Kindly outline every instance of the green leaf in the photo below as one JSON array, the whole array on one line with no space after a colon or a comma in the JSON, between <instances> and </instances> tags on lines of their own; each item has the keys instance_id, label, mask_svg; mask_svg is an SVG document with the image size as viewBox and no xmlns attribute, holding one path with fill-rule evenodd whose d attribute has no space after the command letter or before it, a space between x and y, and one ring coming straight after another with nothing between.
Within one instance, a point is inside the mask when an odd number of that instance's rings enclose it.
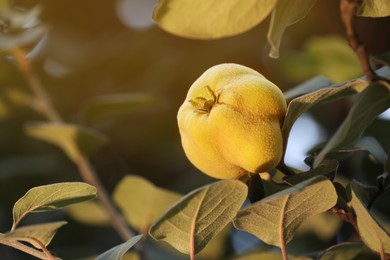
<instances>
[{"instance_id":1,"label":"green leaf","mask_svg":"<svg viewBox=\"0 0 390 260\"><path fill-rule=\"evenodd\" d=\"M17 241L23 241L27 242L31 244L36 248L41 249L40 243L46 246L49 244L59 228L66 224L68 222L63 221L59 222L55 222L51 223L41 224L26 226L15 229L12 231L4 234L0 234L0 240Z\"/></svg>"},{"instance_id":2,"label":"green leaf","mask_svg":"<svg viewBox=\"0 0 390 260\"><path fill-rule=\"evenodd\" d=\"M359 242L346 242L344 243L340 243L329 248L325 251L323 252L319 258L319 260L353 260L357 259L357 257L363 253L369 253L368 248L364 246L365 245Z\"/></svg>"},{"instance_id":3,"label":"green leaf","mask_svg":"<svg viewBox=\"0 0 390 260\"><path fill-rule=\"evenodd\" d=\"M78 162L80 156L88 156L92 154L108 141L107 137L100 133L93 130L71 124L59 123L30 123L25 128L26 133L30 136L50 143L55 145L62 149L67 154L69 158L75 162Z\"/></svg>"},{"instance_id":4,"label":"green leaf","mask_svg":"<svg viewBox=\"0 0 390 260\"><path fill-rule=\"evenodd\" d=\"M237 258L233 258L236 260L283 260L283 259L282 255L274 252L261 252L257 253L252 253L246 254ZM288 259L291 260L312 260L312 258L301 256L296 256L288 255Z\"/></svg>"},{"instance_id":5,"label":"green leaf","mask_svg":"<svg viewBox=\"0 0 390 260\"><path fill-rule=\"evenodd\" d=\"M283 177L284 181L292 186L301 182L309 179L316 176L323 175L327 177L332 180L333 180L337 172L337 171L339 164L337 160L324 160L319 167L311 169L308 171L300 173L293 175L287 175Z\"/></svg>"},{"instance_id":6,"label":"green leaf","mask_svg":"<svg viewBox=\"0 0 390 260\"><path fill-rule=\"evenodd\" d=\"M304 113L315 106L325 102L329 102L332 101L361 92L368 86L367 82L360 79L358 79L330 88L321 89L316 91L294 99L289 103L286 114L282 127L282 133L285 141L288 141L288 136L295 121Z\"/></svg>"},{"instance_id":7,"label":"green leaf","mask_svg":"<svg viewBox=\"0 0 390 260\"><path fill-rule=\"evenodd\" d=\"M115 203L121 210L129 224L138 231L142 233L146 233L151 224L155 221L171 206L180 199L181 195L177 193L159 188L154 185L142 177L129 175L124 177L117 185L113 193L113 199Z\"/></svg>"},{"instance_id":8,"label":"green leaf","mask_svg":"<svg viewBox=\"0 0 390 260\"><path fill-rule=\"evenodd\" d=\"M276 5L272 12L270 24L267 36L268 41L271 46L271 50L269 56L273 58L279 58L279 48L283 34L286 28L304 18L310 10L314 4L316 0L279 0Z\"/></svg>"},{"instance_id":9,"label":"green leaf","mask_svg":"<svg viewBox=\"0 0 390 260\"><path fill-rule=\"evenodd\" d=\"M360 236L363 242L372 250L379 253L379 255L390 254L390 237L388 233L382 228L370 214L362 203L362 202L358 194L357 194L355 185L351 182L350 189L352 198L349 205L353 208L356 215L357 222L357 226L359 231Z\"/></svg>"},{"instance_id":10,"label":"green leaf","mask_svg":"<svg viewBox=\"0 0 390 260\"><path fill-rule=\"evenodd\" d=\"M318 166L321 161L325 158L326 154L334 150L342 148L352 144L359 138L367 127L378 115L390 107L390 85L384 82L382 83L376 83L372 84L363 91L352 107L347 117L340 126L336 132L327 143L326 145L316 157L314 163L314 167Z\"/></svg>"},{"instance_id":11,"label":"green leaf","mask_svg":"<svg viewBox=\"0 0 390 260\"><path fill-rule=\"evenodd\" d=\"M286 99L291 99L301 95L326 87L330 86L332 82L331 80L323 76L317 76L299 85L284 92L284 95Z\"/></svg>"},{"instance_id":12,"label":"green leaf","mask_svg":"<svg viewBox=\"0 0 390 260\"><path fill-rule=\"evenodd\" d=\"M381 17L390 16L390 5L388 1L378 0L363 0L361 3L357 13L359 16L372 17Z\"/></svg>"},{"instance_id":13,"label":"green leaf","mask_svg":"<svg viewBox=\"0 0 390 260\"><path fill-rule=\"evenodd\" d=\"M390 52L387 52L373 56L374 61L375 61L380 64L388 66L390 66Z\"/></svg>"},{"instance_id":14,"label":"green leaf","mask_svg":"<svg viewBox=\"0 0 390 260\"><path fill-rule=\"evenodd\" d=\"M154 11L153 18L159 27L175 35L197 39L215 39L235 35L249 30L264 20L275 6L276 0L226 0L222 1L216 0L199 0L195 1L189 0L160 0L157 5Z\"/></svg>"},{"instance_id":15,"label":"green leaf","mask_svg":"<svg viewBox=\"0 0 390 260\"><path fill-rule=\"evenodd\" d=\"M326 177L319 176L297 184L297 185L274 194L239 211L233 222L234 226L238 229L243 230L256 236L263 241L268 244L280 247L282 244L287 243L292 239L297 228L308 218L320 213L327 211L335 205L337 201L337 194L332 183Z\"/></svg>"},{"instance_id":16,"label":"green leaf","mask_svg":"<svg viewBox=\"0 0 390 260\"><path fill-rule=\"evenodd\" d=\"M108 226L111 225L111 220L108 215L104 208L96 201L85 201L85 202L77 204L70 205L66 207L65 211L75 220L86 225Z\"/></svg>"},{"instance_id":17,"label":"green leaf","mask_svg":"<svg viewBox=\"0 0 390 260\"><path fill-rule=\"evenodd\" d=\"M363 73L357 55L349 45L345 37L337 36L330 36L314 36L307 39L301 48L303 50L292 51L290 50L283 59L281 68L286 75L287 78L296 82L300 82L305 79L317 75L323 75L336 83L347 81L358 77Z\"/></svg>"},{"instance_id":18,"label":"green leaf","mask_svg":"<svg viewBox=\"0 0 390 260\"><path fill-rule=\"evenodd\" d=\"M130 249L139 241L140 241L143 235L140 235L133 237L127 241L126 242L114 247L107 251L103 253L96 257L96 260L118 260L122 259L123 255Z\"/></svg>"},{"instance_id":19,"label":"green leaf","mask_svg":"<svg viewBox=\"0 0 390 260\"><path fill-rule=\"evenodd\" d=\"M385 171L388 173L390 173L390 150L387 155L387 160L385 166Z\"/></svg>"},{"instance_id":20,"label":"green leaf","mask_svg":"<svg viewBox=\"0 0 390 260\"><path fill-rule=\"evenodd\" d=\"M31 212L36 212L52 210L64 207L68 205L84 201L90 200L96 197L96 188L88 184L79 182L70 182L68 183L63 183L53 184L35 187L31 189L21 198L15 203L13 210L13 217L14 221L12 229L15 229L18 224L25 215Z\"/></svg>"},{"instance_id":21,"label":"green leaf","mask_svg":"<svg viewBox=\"0 0 390 260\"><path fill-rule=\"evenodd\" d=\"M149 107L154 106L159 103L159 100L154 96L146 94L137 94L131 93L129 94L119 94L103 96L96 97L91 99L86 103L81 112L81 116L83 121L89 124L96 123L121 117L137 111L140 109Z\"/></svg>"},{"instance_id":22,"label":"green leaf","mask_svg":"<svg viewBox=\"0 0 390 260\"><path fill-rule=\"evenodd\" d=\"M234 217L246 199L247 193L247 186L239 180L224 180L203 187L193 191L185 196L170 209L151 227L149 233L156 240L166 241L179 251L186 254L195 254L201 251L213 237L223 229Z\"/></svg>"}]
</instances>

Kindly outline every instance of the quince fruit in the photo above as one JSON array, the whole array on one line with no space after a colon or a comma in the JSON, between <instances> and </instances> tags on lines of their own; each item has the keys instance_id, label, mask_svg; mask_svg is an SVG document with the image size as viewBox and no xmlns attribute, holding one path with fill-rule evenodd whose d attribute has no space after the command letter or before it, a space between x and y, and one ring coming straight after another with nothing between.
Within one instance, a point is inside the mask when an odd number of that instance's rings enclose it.
<instances>
[{"instance_id":1,"label":"quince fruit","mask_svg":"<svg viewBox=\"0 0 390 260\"><path fill-rule=\"evenodd\" d=\"M277 166L283 154L283 140L281 132L281 125L286 112L286 101L282 92L278 87L255 70L238 64L227 63L214 66L205 71L191 86L184 102L179 109L177 117L181 140L186 156L200 171L214 178L223 179L238 178L246 174L265 172Z\"/></svg>"}]
</instances>

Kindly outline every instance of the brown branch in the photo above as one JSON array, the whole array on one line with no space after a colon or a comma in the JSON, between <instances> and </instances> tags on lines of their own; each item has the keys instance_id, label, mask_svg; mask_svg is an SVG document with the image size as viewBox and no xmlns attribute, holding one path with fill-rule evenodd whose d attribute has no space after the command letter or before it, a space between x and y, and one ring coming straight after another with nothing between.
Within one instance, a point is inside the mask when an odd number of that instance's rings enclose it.
<instances>
[{"instance_id":1,"label":"brown branch","mask_svg":"<svg viewBox=\"0 0 390 260\"><path fill-rule=\"evenodd\" d=\"M340 5L341 19L344 25L346 33L347 38L350 45L357 55L359 59L363 72L367 79L369 83L379 80L380 78L371 67L369 61L369 56L364 45L360 40L355 28L356 26L355 22L356 16L356 12L360 4L360 0L340 0Z\"/></svg>"},{"instance_id":2,"label":"brown branch","mask_svg":"<svg viewBox=\"0 0 390 260\"><path fill-rule=\"evenodd\" d=\"M79 150L80 155L76 164L82 179L86 182L96 187L98 192L98 199L100 203L104 208L111 220L111 224L125 242L135 235L130 230L121 215L117 211L113 204L107 191L98 178L96 173L91 166L87 158L85 158ZM33 70L27 58L24 50L20 48L16 48L11 51L16 60L16 63L21 73L25 77L35 96L36 102L34 108L41 113L50 121L59 123L63 122L63 120L53 105L41 82Z\"/></svg>"},{"instance_id":3,"label":"brown branch","mask_svg":"<svg viewBox=\"0 0 390 260\"><path fill-rule=\"evenodd\" d=\"M0 243L14 248L41 259L47 260L50 259L45 253L37 250L33 248L23 244L17 241L5 240L0 240ZM53 257L52 259L61 259L59 258Z\"/></svg>"}]
</instances>

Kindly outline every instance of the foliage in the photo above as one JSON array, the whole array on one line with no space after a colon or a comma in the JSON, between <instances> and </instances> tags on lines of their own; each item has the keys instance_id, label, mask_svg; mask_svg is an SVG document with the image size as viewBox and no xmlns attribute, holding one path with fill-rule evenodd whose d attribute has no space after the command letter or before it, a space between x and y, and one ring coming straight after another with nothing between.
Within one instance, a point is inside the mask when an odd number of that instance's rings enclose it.
<instances>
[{"instance_id":1,"label":"foliage","mask_svg":"<svg viewBox=\"0 0 390 260\"><path fill-rule=\"evenodd\" d=\"M63 63L70 66L51 65L52 75L46 68L50 60L50 52L45 53L49 58L40 63L36 50L47 48L52 51L55 31L50 31L49 16L45 9L51 2L38 7L24 6L20 8L9 1L0 1L0 85L0 118L12 138L0 138L5 147L18 132L26 135L6 153L19 155L11 167L1 167L6 162L0 159L0 171L10 171L9 175L0 176L1 181L11 177L14 168L22 172L34 172L31 176L24 174L17 182L28 186L15 186L15 193L28 191L14 203L10 230L0 234L0 243L9 246L41 259L58 259L47 248L54 237L62 237L59 229L68 223L83 228L87 226L96 233L111 225L124 243L99 235L89 240L112 248L83 253L82 257L100 254L96 259L142 259L146 256L154 259L183 259L176 251L195 259L373 259L390 257L388 209L380 203L390 192L390 164L389 121L378 119L379 115L390 108L390 82L389 53L376 54L368 65L368 56L356 50L357 34L346 34L352 49L337 37L316 37L306 43L301 53L288 54L277 73L296 81L315 76L284 92L288 105L281 128L285 152L294 123L307 112L333 117L337 107L343 102L345 116L335 122L326 142L318 142L305 161L309 170L298 170L286 166L283 160L276 169L251 177L218 181L192 176L181 150L177 149L177 129L168 129L176 143L166 140L164 134L151 120L158 118L163 125L174 117L161 116L161 109L172 110L174 92L171 85L179 86L182 92L181 78L194 78L200 70L192 62L163 50L168 42L177 40L175 48L184 41L155 31L164 42L151 38L137 42L142 33L131 34L132 54L117 51L127 44L121 36L114 40L110 49L81 47L78 52L62 54ZM239 52L246 52L240 41L269 18L269 25L266 37L271 48L269 56L273 58L283 57L282 40L287 28L305 18L322 1L308 0L244 0L214 1L160 0L154 9L153 19L160 28L177 36L200 40L220 39L211 43L219 47L223 38L227 38ZM353 7L352 25L356 16L373 17L390 17L390 5L385 1L373 0L353 1L339 0ZM334 213L344 224L336 223L319 249L310 240L316 230L315 218ZM95 74L94 66L108 67L108 57L117 56L117 66L126 68L118 81L110 81L111 75ZM118 173L118 167L100 174L110 159L118 159L120 152L129 157L139 155L129 168L125 162L125 174ZM56 87L64 89L79 80L84 84L97 85L82 91L85 96L82 102L76 97L55 91ZM158 70L177 60L185 61L186 66L149 75L153 68L145 60L159 61ZM255 236L244 241L259 240L248 252L242 252L234 241L246 235L242 230ZM129 79L143 91L129 92L117 86ZM34 215L49 216L54 211L59 213L60 221L45 221L52 217L42 217L42 221L35 223ZM60 176L37 180L40 171L58 171ZM147 165L156 165L152 175L139 169L138 159ZM10 187L3 186L2 201L15 196ZM72 241L86 234L76 228L70 237ZM44 157L23 160L23 154L30 152ZM358 60L365 77L357 78ZM89 75L94 84L74 74ZM145 135L137 135L134 130L141 125ZM205 42L187 40L189 44L201 45ZM129 69L123 55L135 65ZM158 52L167 52L164 58L156 57ZM221 56L233 59L227 50ZM178 171L175 181L169 171ZM166 241L171 247L164 247L160 241ZM271 74L273 64L266 62ZM56 43L64 46L64 37ZM335 243L335 233L342 242ZM149 158L158 153L159 160ZM76 178L84 182L68 182ZM169 164L169 170L159 169ZM18 75L13 80L9 75ZM142 73L147 74L142 81Z\"/></svg>"}]
</instances>

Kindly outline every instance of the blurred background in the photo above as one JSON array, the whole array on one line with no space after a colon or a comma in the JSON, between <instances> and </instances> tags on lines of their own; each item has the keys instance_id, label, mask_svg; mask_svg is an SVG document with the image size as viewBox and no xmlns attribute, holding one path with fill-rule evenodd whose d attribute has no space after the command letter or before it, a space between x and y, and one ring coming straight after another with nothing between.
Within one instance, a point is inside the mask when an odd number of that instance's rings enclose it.
<instances>
[{"instance_id":1,"label":"blurred background","mask_svg":"<svg viewBox=\"0 0 390 260\"><path fill-rule=\"evenodd\" d=\"M28 46L29 57L35 70L59 112L67 122L91 127L109 136L109 143L97 152L90 160L107 188L110 192L124 175L131 174L142 176L159 186L182 193L186 193L214 180L200 173L187 160L181 147L176 120L176 112L183 101L190 85L203 71L216 64L227 62L239 63L257 70L285 91L317 75L324 75L337 83L362 76L357 59L346 43L338 9L338 1L318 1L305 19L288 28L283 39L279 60L268 58L269 47L266 42L269 18L257 27L240 35L219 40L205 41L184 39L168 34L154 25L151 16L156 0L75 1L24 0L14 2L15 6L28 10L38 5L41 7L40 22L48 27L48 32L35 43ZM31 138L25 135L23 128L26 122L46 120L21 102L30 91L25 79L21 76L11 58L2 52L0 62L0 232L7 232L12 224L12 206L31 187L51 183L80 180L77 169L61 150L54 146ZM317 144L323 142L335 130L347 113L352 100L342 100L322 106L305 115L296 123L290 138L286 162L289 166L303 170L308 167L302 162L308 151ZM72 257L80 258L101 252L121 242L120 238L108 227L89 227L75 222L62 211L43 215L37 214L27 219L33 223L66 219L70 223L59 232L50 248L65 259ZM358 31L371 54L379 54L390 50L390 18L358 18ZM383 172L378 164L369 159L366 153L358 153L341 165L341 174L352 172L362 180L374 184L376 176ZM112 97L144 97L149 101L134 107L118 109L107 116L96 113L86 113L89 104L97 99ZM376 137L367 143L385 151L389 151L389 119L384 116L369 129L368 135ZM30 259L26 255L0 245L2 259ZM384 202L379 201L375 206L381 213L387 213Z\"/></svg>"}]
</instances>

